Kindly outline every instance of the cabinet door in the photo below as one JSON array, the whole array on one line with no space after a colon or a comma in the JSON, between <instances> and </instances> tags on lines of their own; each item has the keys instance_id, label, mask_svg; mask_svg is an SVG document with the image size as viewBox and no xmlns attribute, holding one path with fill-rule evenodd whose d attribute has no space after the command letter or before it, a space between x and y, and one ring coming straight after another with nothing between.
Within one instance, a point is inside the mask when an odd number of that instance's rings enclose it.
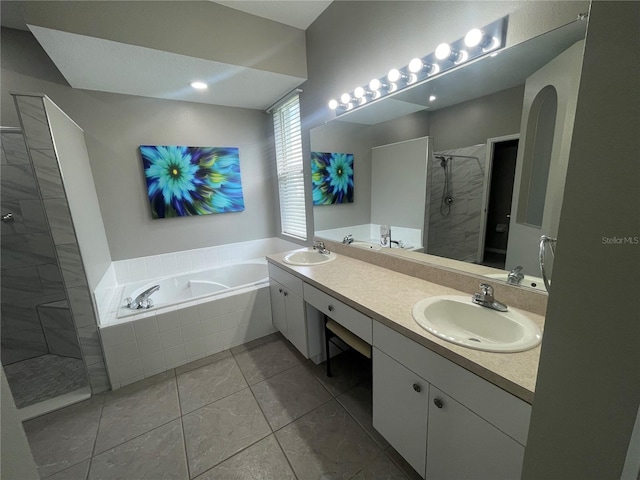
<instances>
[{"instance_id":1,"label":"cabinet door","mask_svg":"<svg viewBox=\"0 0 640 480\"><path fill-rule=\"evenodd\" d=\"M483 479L492 480L520 479L524 452L524 447L489 423L462 405L433 386L430 386L429 404L426 479L431 480Z\"/></svg>"},{"instance_id":2,"label":"cabinet door","mask_svg":"<svg viewBox=\"0 0 640 480\"><path fill-rule=\"evenodd\" d=\"M425 467L427 428L427 414L429 395L429 384L420 377L376 348L373 348L373 425L384 437L419 474L424 477Z\"/></svg>"},{"instance_id":3,"label":"cabinet door","mask_svg":"<svg viewBox=\"0 0 640 480\"><path fill-rule=\"evenodd\" d=\"M309 358L309 353L307 341L307 328L306 324L304 303L303 299L291 291L287 290L283 291L287 322L287 339L307 358Z\"/></svg>"},{"instance_id":4,"label":"cabinet door","mask_svg":"<svg viewBox=\"0 0 640 480\"><path fill-rule=\"evenodd\" d=\"M278 329L287 338L287 326L284 296L284 287L270 277L270 290L272 314L272 320L274 327Z\"/></svg>"}]
</instances>

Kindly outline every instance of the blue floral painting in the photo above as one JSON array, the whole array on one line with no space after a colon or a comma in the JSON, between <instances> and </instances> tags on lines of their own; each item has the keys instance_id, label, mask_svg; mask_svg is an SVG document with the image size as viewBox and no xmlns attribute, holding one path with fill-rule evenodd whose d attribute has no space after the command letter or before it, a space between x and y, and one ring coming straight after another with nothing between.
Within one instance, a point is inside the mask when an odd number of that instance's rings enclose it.
<instances>
[{"instance_id":1,"label":"blue floral painting","mask_svg":"<svg viewBox=\"0 0 640 480\"><path fill-rule=\"evenodd\" d=\"M313 189L313 205L324 205L344 203L349 203L353 202L354 194L354 180L353 176L354 158L354 154L342 153L311 152L312 183Z\"/></svg>"},{"instance_id":2,"label":"blue floral painting","mask_svg":"<svg viewBox=\"0 0 640 480\"><path fill-rule=\"evenodd\" d=\"M153 219L162 218L244 211L244 203L240 172L238 148L216 147L160 146L141 145L140 149Z\"/></svg>"}]
</instances>

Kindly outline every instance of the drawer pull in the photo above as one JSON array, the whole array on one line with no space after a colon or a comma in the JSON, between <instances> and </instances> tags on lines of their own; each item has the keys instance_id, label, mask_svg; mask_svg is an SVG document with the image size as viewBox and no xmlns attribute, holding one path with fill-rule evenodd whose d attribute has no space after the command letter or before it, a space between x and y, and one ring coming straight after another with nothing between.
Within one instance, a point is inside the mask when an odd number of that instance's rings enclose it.
<instances>
[{"instance_id":1,"label":"drawer pull","mask_svg":"<svg viewBox=\"0 0 640 480\"><path fill-rule=\"evenodd\" d=\"M281 287L279 290L279 293L283 293L283 289Z\"/></svg>"},{"instance_id":2,"label":"drawer pull","mask_svg":"<svg viewBox=\"0 0 640 480\"><path fill-rule=\"evenodd\" d=\"M334 307L331 305L329 305L328 308L329 311L332 312L334 311Z\"/></svg>"},{"instance_id":3,"label":"drawer pull","mask_svg":"<svg viewBox=\"0 0 640 480\"><path fill-rule=\"evenodd\" d=\"M418 383L414 383L413 386L414 391L419 392L421 392L421 387Z\"/></svg>"},{"instance_id":4,"label":"drawer pull","mask_svg":"<svg viewBox=\"0 0 640 480\"><path fill-rule=\"evenodd\" d=\"M284 291L284 296L288 296L288 292L286 291Z\"/></svg>"},{"instance_id":5,"label":"drawer pull","mask_svg":"<svg viewBox=\"0 0 640 480\"><path fill-rule=\"evenodd\" d=\"M435 406L438 408L443 408L443 403L441 399L437 398L435 398L434 401Z\"/></svg>"}]
</instances>

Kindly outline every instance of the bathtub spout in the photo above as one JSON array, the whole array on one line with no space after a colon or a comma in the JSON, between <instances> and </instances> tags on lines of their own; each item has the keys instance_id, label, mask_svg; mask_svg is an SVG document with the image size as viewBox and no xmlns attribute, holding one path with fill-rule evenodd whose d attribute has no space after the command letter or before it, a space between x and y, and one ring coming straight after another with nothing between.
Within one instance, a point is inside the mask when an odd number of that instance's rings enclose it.
<instances>
[{"instance_id":1,"label":"bathtub spout","mask_svg":"<svg viewBox=\"0 0 640 480\"><path fill-rule=\"evenodd\" d=\"M148 309L153 306L153 302L150 296L161 288L159 285L154 285L140 294L133 300L129 297L126 301L126 306L129 308L134 310L139 309Z\"/></svg>"}]
</instances>

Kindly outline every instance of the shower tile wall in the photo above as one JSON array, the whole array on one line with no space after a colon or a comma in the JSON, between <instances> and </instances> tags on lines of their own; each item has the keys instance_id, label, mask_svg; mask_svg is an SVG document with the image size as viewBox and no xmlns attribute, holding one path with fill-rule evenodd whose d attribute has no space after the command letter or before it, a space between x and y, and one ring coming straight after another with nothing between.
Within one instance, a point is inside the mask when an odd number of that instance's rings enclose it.
<instances>
[{"instance_id":1,"label":"shower tile wall","mask_svg":"<svg viewBox=\"0 0 640 480\"><path fill-rule=\"evenodd\" d=\"M432 161L429 169L430 185L428 214L429 218L427 230L428 234L427 253L463 261L472 262L476 261L480 236L480 225L483 195L484 191L484 179L486 164L486 145L482 144L473 146L437 152L433 155L461 155L478 157L478 160L453 157L450 178L450 192L454 199L449 215L443 216L440 210L444 185L444 170L439 161Z\"/></svg>"},{"instance_id":2,"label":"shower tile wall","mask_svg":"<svg viewBox=\"0 0 640 480\"><path fill-rule=\"evenodd\" d=\"M1 163L1 215L11 212L14 217L13 223L0 223L2 238L1 276L1 321L2 364L6 365L48 353L47 339L38 314L38 306L66 299L63 283L58 269L53 240L49 232L43 206L39 196L33 169L29 161L28 154L22 134L2 133Z\"/></svg>"},{"instance_id":3,"label":"shower tile wall","mask_svg":"<svg viewBox=\"0 0 640 480\"><path fill-rule=\"evenodd\" d=\"M71 330L73 326L74 334L79 340L81 352L88 370L91 387L94 394L109 389L109 385L98 335L97 325L78 243L76 237L60 171L52 140L42 97L16 95L15 100L32 159L44 206L44 213L51 230L50 250L58 260L66 296L70 310L73 323L65 322L59 311L57 321L59 326L65 325L57 335L56 344L59 348L70 349ZM53 310L48 309L49 318ZM53 308L60 308L59 304Z\"/></svg>"}]
</instances>

